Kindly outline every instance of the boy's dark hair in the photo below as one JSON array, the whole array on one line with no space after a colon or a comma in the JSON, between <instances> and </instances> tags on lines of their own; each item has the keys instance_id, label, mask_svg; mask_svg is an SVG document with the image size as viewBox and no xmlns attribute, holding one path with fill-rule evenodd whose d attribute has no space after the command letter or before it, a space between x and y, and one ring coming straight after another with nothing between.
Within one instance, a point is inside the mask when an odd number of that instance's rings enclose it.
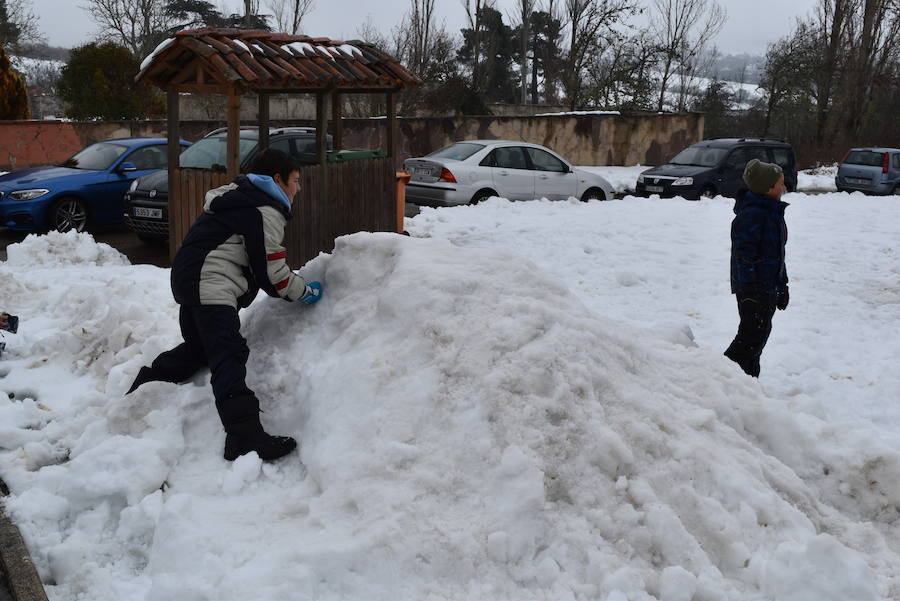
<instances>
[{"instance_id":1,"label":"boy's dark hair","mask_svg":"<svg viewBox=\"0 0 900 601\"><path fill-rule=\"evenodd\" d=\"M280 175L283 181L287 181L291 173L300 170L300 164L295 158L284 152L276 149L268 148L261 153L254 159L249 171L251 173L273 177L276 173Z\"/></svg>"}]
</instances>

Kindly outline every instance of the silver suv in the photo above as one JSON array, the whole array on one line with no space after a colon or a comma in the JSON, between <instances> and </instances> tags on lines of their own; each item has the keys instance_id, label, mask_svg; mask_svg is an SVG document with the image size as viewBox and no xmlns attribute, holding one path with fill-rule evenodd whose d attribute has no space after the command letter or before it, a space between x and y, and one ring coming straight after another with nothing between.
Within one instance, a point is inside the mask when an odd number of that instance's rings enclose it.
<instances>
[{"instance_id":1,"label":"silver suv","mask_svg":"<svg viewBox=\"0 0 900 601\"><path fill-rule=\"evenodd\" d=\"M892 194L900 194L900 149L892 148L854 148L849 151L840 164L835 180L838 191L844 191L848 192L859 191L869 194L887 195Z\"/></svg>"}]
</instances>

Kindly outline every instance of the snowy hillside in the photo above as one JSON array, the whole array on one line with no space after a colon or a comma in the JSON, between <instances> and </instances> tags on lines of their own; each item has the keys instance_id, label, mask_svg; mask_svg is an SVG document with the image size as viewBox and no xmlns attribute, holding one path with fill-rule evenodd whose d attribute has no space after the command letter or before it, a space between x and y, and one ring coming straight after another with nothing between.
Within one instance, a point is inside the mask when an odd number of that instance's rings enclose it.
<instances>
[{"instance_id":1,"label":"snowy hillside","mask_svg":"<svg viewBox=\"0 0 900 601\"><path fill-rule=\"evenodd\" d=\"M791 307L778 313L760 380L751 379L721 355L736 327L736 309L728 288L728 233L732 202L629 199L607 202L508 202L496 198L477 206L425 211L406 225L414 237L362 233L339 239L334 253L314 259L301 273L325 283L325 298L312 308L261 297L241 317L251 351L248 382L260 395L269 431L297 436L301 449L278 463L262 465L253 454L230 464L220 457L224 440L205 373L183 386L155 382L122 397L138 368L180 339L166 270L129 264L112 249L76 233L26 238L0 266L4 308L23 317L0 366L0 474L13 491L7 507L22 528L52 600L239 600L456 600L751 601L877 601L900 598L900 405L899 344L892 325L900 322L900 269L895 256L900 204L880 197L789 194Z\"/></svg>"}]
</instances>

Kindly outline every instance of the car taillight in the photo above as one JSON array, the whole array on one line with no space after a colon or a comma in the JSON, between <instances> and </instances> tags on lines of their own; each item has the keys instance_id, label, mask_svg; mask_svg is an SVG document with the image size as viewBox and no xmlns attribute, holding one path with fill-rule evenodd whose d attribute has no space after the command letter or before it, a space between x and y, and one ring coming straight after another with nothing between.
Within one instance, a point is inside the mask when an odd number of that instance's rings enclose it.
<instances>
[{"instance_id":1,"label":"car taillight","mask_svg":"<svg viewBox=\"0 0 900 601\"><path fill-rule=\"evenodd\" d=\"M883 161L882 172L884 173L888 173L889 169L889 153L884 153L883 156Z\"/></svg>"},{"instance_id":2,"label":"car taillight","mask_svg":"<svg viewBox=\"0 0 900 601\"><path fill-rule=\"evenodd\" d=\"M442 168L442 170L439 179L451 183L457 183L457 181L453 174L446 168Z\"/></svg>"}]
</instances>

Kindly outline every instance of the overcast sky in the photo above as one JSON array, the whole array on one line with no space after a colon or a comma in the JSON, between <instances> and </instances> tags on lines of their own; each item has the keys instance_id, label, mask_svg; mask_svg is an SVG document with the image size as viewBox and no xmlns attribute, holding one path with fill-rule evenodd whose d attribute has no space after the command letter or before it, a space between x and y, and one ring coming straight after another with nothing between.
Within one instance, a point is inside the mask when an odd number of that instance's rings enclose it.
<instances>
[{"instance_id":1,"label":"overcast sky","mask_svg":"<svg viewBox=\"0 0 900 601\"><path fill-rule=\"evenodd\" d=\"M810 12L818 0L719 0L728 13L728 19L716 42L720 51L726 54L735 53L763 54L768 44L789 33L793 28L796 18ZM359 26L370 18L376 28L387 34L409 7L409 0L317 0L313 11L304 22L304 34L338 39L353 39L357 37ZM69 47L89 42L95 35L97 30L84 7L90 0L31 0L32 7L39 20L39 26L51 45ZM438 11L448 30L455 32L465 26L465 15L461 0L437 0ZM241 0L212 0L215 5L240 13L243 5ZM506 13L511 13L516 0L498 0L498 7ZM643 0L643 5L648 5L650 0ZM265 6L268 0L262 0L261 4Z\"/></svg>"}]
</instances>

